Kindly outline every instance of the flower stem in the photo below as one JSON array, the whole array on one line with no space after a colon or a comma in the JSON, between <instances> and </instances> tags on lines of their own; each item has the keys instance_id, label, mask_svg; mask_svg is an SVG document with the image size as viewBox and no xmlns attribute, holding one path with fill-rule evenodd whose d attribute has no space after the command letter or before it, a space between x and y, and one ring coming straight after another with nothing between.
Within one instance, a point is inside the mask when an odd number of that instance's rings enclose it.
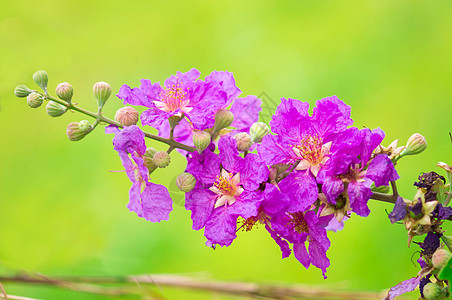
<instances>
[{"instance_id":1,"label":"flower stem","mask_svg":"<svg viewBox=\"0 0 452 300\"><path fill-rule=\"evenodd\" d=\"M391 181L392 195L384 194L385 193L373 192L373 193L370 199L386 202L391 203L395 203L399 196L396 183L395 181Z\"/></svg>"},{"instance_id":2,"label":"flower stem","mask_svg":"<svg viewBox=\"0 0 452 300\"><path fill-rule=\"evenodd\" d=\"M58 103L74 111L76 111L89 116L96 119L96 123L102 122L114 125L122 128L123 126L119 123L111 119L104 116L100 113L95 113L74 105L74 104L64 101L52 96L48 95L44 95L47 99ZM172 139L165 138L152 134L148 132L144 132L146 137L160 142L168 144L170 146L188 151L189 152L193 152L197 150L193 147L177 142Z\"/></svg>"}]
</instances>

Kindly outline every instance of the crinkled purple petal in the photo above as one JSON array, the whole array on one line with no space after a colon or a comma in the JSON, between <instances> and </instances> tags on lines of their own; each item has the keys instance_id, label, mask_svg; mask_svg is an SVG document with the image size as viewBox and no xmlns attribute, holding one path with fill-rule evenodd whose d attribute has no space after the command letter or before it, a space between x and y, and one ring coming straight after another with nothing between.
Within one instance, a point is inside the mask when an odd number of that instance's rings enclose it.
<instances>
[{"instance_id":1,"label":"crinkled purple petal","mask_svg":"<svg viewBox=\"0 0 452 300\"><path fill-rule=\"evenodd\" d=\"M153 99L151 99L139 88L131 88L127 85L123 85L116 96L121 99L122 99L124 104L128 104L137 106L154 107Z\"/></svg>"},{"instance_id":2,"label":"crinkled purple petal","mask_svg":"<svg viewBox=\"0 0 452 300\"><path fill-rule=\"evenodd\" d=\"M245 157L244 162L239 165L240 181L244 188L248 190L254 190L258 189L261 183L267 181L269 174L268 167L264 163L259 157L258 155L250 153Z\"/></svg>"},{"instance_id":3,"label":"crinkled purple petal","mask_svg":"<svg viewBox=\"0 0 452 300\"><path fill-rule=\"evenodd\" d=\"M140 128L135 125L131 125L133 126L128 126L124 128L124 129L117 133L113 139L114 149L117 151L127 151L128 153L132 153L136 152L140 155L144 154L146 150L146 147L144 139L144 134Z\"/></svg>"},{"instance_id":4,"label":"crinkled purple petal","mask_svg":"<svg viewBox=\"0 0 452 300\"><path fill-rule=\"evenodd\" d=\"M384 185L388 185L390 181L394 181L400 178L396 171L392 162L386 154L380 154L375 157L370 163L367 171L366 176L374 181L376 187Z\"/></svg>"},{"instance_id":5,"label":"crinkled purple petal","mask_svg":"<svg viewBox=\"0 0 452 300\"><path fill-rule=\"evenodd\" d=\"M337 201L336 200L339 195L344 191L344 184L342 180L336 177L331 176L327 176L323 181L322 190L323 192L326 196L328 201L333 204L336 205Z\"/></svg>"},{"instance_id":6,"label":"crinkled purple petal","mask_svg":"<svg viewBox=\"0 0 452 300\"><path fill-rule=\"evenodd\" d=\"M244 158L240 157L237 148L237 141L233 138L229 136L224 136L220 138L218 143L219 155L223 168L229 172L234 173L241 171L241 165L244 164Z\"/></svg>"},{"instance_id":7,"label":"crinkled purple petal","mask_svg":"<svg viewBox=\"0 0 452 300\"><path fill-rule=\"evenodd\" d=\"M404 219L407 213L407 204L404 202L402 197L398 197L395 203L393 211L388 215L389 218L392 224L398 221L400 221Z\"/></svg>"},{"instance_id":8,"label":"crinkled purple petal","mask_svg":"<svg viewBox=\"0 0 452 300\"><path fill-rule=\"evenodd\" d=\"M129 191L129 202L127 206L127 207L130 211L135 212L138 216L139 217L143 217L141 201L141 182L137 181L133 181L131 189Z\"/></svg>"},{"instance_id":9,"label":"crinkled purple petal","mask_svg":"<svg viewBox=\"0 0 452 300\"><path fill-rule=\"evenodd\" d=\"M267 183L264 192L264 200L261 204L261 208L267 215L272 216L283 213L286 209L290 202L290 200L288 196L280 191L280 190L273 185Z\"/></svg>"},{"instance_id":10,"label":"crinkled purple petal","mask_svg":"<svg viewBox=\"0 0 452 300\"><path fill-rule=\"evenodd\" d=\"M233 113L234 117L233 121L231 125L232 127L236 128L240 131L248 132L252 124L258 121L259 117L259 113L262 109L261 105L262 101L255 96L249 96L242 98L237 98L232 105L230 111Z\"/></svg>"},{"instance_id":11,"label":"crinkled purple petal","mask_svg":"<svg viewBox=\"0 0 452 300\"><path fill-rule=\"evenodd\" d=\"M192 153L190 157L187 158L188 162L186 171L193 175L197 180L204 184L211 185L213 184L220 173L220 160L218 155L206 149L202 154Z\"/></svg>"},{"instance_id":12,"label":"crinkled purple petal","mask_svg":"<svg viewBox=\"0 0 452 300\"><path fill-rule=\"evenodd\" d=\"M348 193L350 201L350 205L353 211L359 215L363 217L367 217L370 213L367 203L370 198L373 194L370 188L372 181L366 177L364 182L353 181L349 183L348 188Z\"/></svg>"},{"instance_id":13,"label":"crinkled purple petal","mask_svg":"<svg viewBox=\"0 0 452 300\"><path fill-rule=\"evenodd\" d=\"M361 130L360 129L361 139L362 137L361 145L361 149L360 156L363 166L365 166L370 158L372 153L377 146L380 145L385 136L384 132L379 128L374 129L371 131L370 129L366 128Z\"/></svg>"},{"instance_id":14,"label":"crinkled purple petal","mask_svg":"<svg viewBox=\"0 0 452 300\"><path fill-rule=\"evenodd\" d=\"M408 210L416 216L417 216L421 215L423 207L423 205L422 201L418 201L413 205L408 206Z\"/></svg>"},{"instance_id":15,"label":"crinkled purple petal","mask_svg":"<svg viewBox=\"0 0 452 300\"><path fill-rule=\"evenodd\" d=\"M120 130L119 129L116 125L111 124L111 125L106 126L105 129L105 133L108 134L115 133L113 134L119 133Z\"/></svg>"},{"instance_id":16,"label":"crinkled purple petal","mask_svg":"<svg viewBox=\"0 0 452 300\"><path fill-rule=\"evenodd\" d=\"M207 189L196 188L191 191L185 194L185 208L191 211L191 218L193 221L193 229L196 230L203 228L206 222L210 216L214 208L216 194Z\"/></svg>"},{"instance_id":17,"label":"crinkled purple petal","mask_svg":"<svg viewBox=\"0 0 452 300\"><path fill-rule=\"evenodd\" d=\"M330 266L330 262L326 255L326 250L323 245L322 245L314 239L311 239L309 243L309 250L310 260L313 265L322 270L322 273L325 280L328 277L325 275L326 271L326 269Z\"/></svg>"},{"instance_id":18,"label":"crinkled purple petal","mask_svg":"<svg viewBox=\"0 0 452 300\"><path fill-rule=\"evenodd\" d=\"M308 113L309 105L307 102L302 102L299 100L289 98L289 99L282 98L270 123L271 128L274 133L284 136L285 139L289 139L292 141L298 142L302 134L301 134L309 117Z\"/></svg>"},{"instance_id":19,"label":"crinkled purple petal","mask_svg":"<svg viewBox=\"0 0 452 300\"><path fill-rule=\"evenodd\" d=\"M263 192L250 191L244 190L240 196L236 196L236 201L227 208L229 211L229 215L240 216L246 219L250 217L258 215L258 209L260 204L263 200Z\"/></svg>"},{"instance_id":20,"label":"crinkled purple petal","mask_svg":"<svg viewBox=\"0 0 452 300\"><path fill-rule=\"evenodd\" d=\"M311 262L311 258L307 251L306 247L304 242L302 243L298 243L293 245L293 249L294 255L299 262L307 269L309 268Z\"/></svg>"},{"instance_id":21,"label":"crinkled purple petal","mask_svg":"<svg viewBox=\"0 0 452 300\"><path fill-rule=\"evenodd\" d=\"M282 192L286 193L290 198L290 204L286 211L293 212L304 211L310 207L318 198L318 189L317 184L313 176L307 172L303 171L301 172L293 172L280 182L279 186Z\"/></svg>"},{"instance_id":22,"label":"crinkled purple petal","mask_svg":"<svg viewBox=\"0 0 452 300\"><path fill-rule=\"evenodd\" d=\"M342 101L337 98L337 96L332 96L316 101L316 105L313 110L311 126L312 133L315 133L324 138L324 141L328 141L332 140L334 135L345 130L348 126L353 124L353 121L350 117L351 111L351 107L347 105Z\"/></svg>"},{"instance_id":23,"label":"crinkled purple petal","mask_svg":"<svg viewBox=\"0 0 452 300\"><path fill-rule=\"evenodd\" d=\"M432 215L441 220L443 220L447 219L452 216L452 207L444 207L442 204L438 203L435 208Z\"/></svg>"},{"instance_id":24,"label":"crinkled purple petal","mask_svg":"<svg viewBox=\"0 0 452 300\"><path fill-rule=\"evenodd\" d=\"M183 73L179 71L175 75L171 75L170 77L165 80L164 84L166 88L172 88L174 84L174 86L182 87L184 89L191 86L191 84L195 82L199 77L200 73L197 69L193 68L187 72Z\"/></svg>"},{"instance_id":25,"label":"crinkled purple petal","mask_svg":"<svg viewBox=\"0 0 452 300\"><path fill-rule=\"evenodd\" d=\"M205 225L205 229L204 234L207 239L213 244L218 244L223 247L224 246L229 246L233 241L236 237L236 227L237 217L229 215L229 209L224 206L215 209L210 217L207 221Z\"/></svg>"},{"instance_id":26,"label":"crinkled purple petal","mask_svg":"<svg viewBox=\"0 0 452 300\"><path fill-rule=\"evenodd\" d=\"M282 252L282 257L283 259L290 256L291 252L291 250L287 241L285 240L278 234L274 231L267 225L266 224L266 228L268 232L269 232L272 238L273 238L280 248Z\"/></svg>"},{"instance_id":27,"label":"crinkled purple petal","mask_svg":"<svg viewBox=\"0 0 452 300\"><path fill-rule=\"evenodd\" d=\"M172 210L172 200L166 187L162 185L155 184L150 182L146 182L146 186L144 190L141 195L142 211L143 218L149 221L154 222L158 222L169 219L169 214Z\"/></svg>"},{"instance_id":28,"label":"crinkled purple petal","mask_svg":"<svg viewBox=\"0 0 452 300\"><path fill-rule=\"evenodd\" d=\"M383 300L391 300L398 296L399 296L405 293L410 292L416 289L416 288L420 283L420 277L413 277L398 284L390 289L387 295Z\"/></svg>"},{"instance_id":29,"label":"crinkled purple petal","mask_svg":"<svg viewBox=\"0 0 452 300\"><path fill-rule=\"evenodd\" d=\"M150 108L142 113L140 117L142 125L148 125L152 127L157 129L164 123L168 123L168 118L175 114L166 112L158 108Z\"/></svg>"},{"instance_id":30,"label":"crinkled purple petal","mask_svg":"<svg viewBox=\"0 0 452 300\"><path fill-rule=\"evenodd\" d=\"M293 163L296 158L293 153L292 148L288 142L283 139L279 136L268 135L263 138L261 143L257 149L260 156L265 162L268 165L272 165L280 163Z\"/></svg>"},{"instance_id":31,"label":"crinkled purple petal","mask_svg":"<svg viewBox=\"0 0 452 300\"><path fill-rule=\"evenodd\" d=\"M152 101L156 101L160 100L160 94L163 90L163 89L160 85L160 83L152 83L150 80L146 79L141 79L140 82L141 82L140 89L147 97L148 99Z\"/></svg>"},{"instance_id":32,"label":"crinkled purple petal","mask_svg":"<svg viewBox=\"0 0 452 300\"><path fill-rule=\"evenodd\" d=\"M227 107L241 92L241 90L236 86L234 76L233 78L233 73L226 71L214 71L204 79L206 80L204 81L211 83L216 83L220 85L225 93L227 94L227 99L228 99L225 104Z\"/></svg>"},{"instance_id":33,"label":"crinkled purple petal","mask_svg":"<svg viewBox=\"0 0 452 300\"><path fill-rule=\"evenodd\" d=\"M429 231L426 236L423 243L419 243L419 246L423 249L422 253L425 255L429 255L433 254L440 245L440 237L443 235L440 233L434 233L430 231Z\"/></svg>"},{"instance_id":34,"label":"crinkled purple petal","mask_svg":"<svg viewBox=\"0 0 452 300\"><path fill-rule=\"evenodd\" d=\"M333 217L325 228L326 231L330 231L337 232L343 230L344 226L344 222L347 218L348 217L344 217L340 223L335 217Z\"/></svg>"},{"instance_id":35,"label":"crinkled purple petal","mask_svg":"<svg viewBox=\"0 0 452 300\"><path fill-rule=\"evenodd\" d=\"M417 261L419 264L421 269L422 269L428 266L428 265L423 258L424 257L419 257L421 258L417 259Z\"/></svg>"}]
</instances>

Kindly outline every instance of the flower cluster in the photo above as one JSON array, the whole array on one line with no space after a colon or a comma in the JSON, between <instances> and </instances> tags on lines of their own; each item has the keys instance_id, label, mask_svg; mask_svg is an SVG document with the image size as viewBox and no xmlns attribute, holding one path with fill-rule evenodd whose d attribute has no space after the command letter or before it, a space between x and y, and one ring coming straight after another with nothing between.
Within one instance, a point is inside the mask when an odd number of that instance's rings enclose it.
<instances>
[{"instance_id":1,"label":"flower cluster","mask_svg":"<svg viewBox=\"0 0 452 300\"><path fill-rule=\"evenodd\" d=\"M351 108L334 96L317 101L312 114L308 114L309 104L295 99L283 99L270 123L272 135L265 129L266 125L257 123L261 102L256 96L238 97L241 92L236 85L232 73L214 71L203 80L199 79L200 72L193 69L188 72L169 77L163 85L142 79L140 87L134 89L124 84L117 96L127 104L143 106L147 108L141 115L141 123L156 128L161 136L196 148L197 152L183 151L187 159L186 171L193 180L186 180L187 174L181 182L189 182L190 186L179 187L186 192L185 208L190 211L194 230L204 229L207 246L229 246L237 236L239 229L249 231L258 223L262 224L281 249L283 259L292 253L307 268L312 264L322 270L324 276L329 263L326 253L330 245L326 231L342 229L345 218L349 218L353 212L364 217L370 213L367 203L373 194L372 187L386 186L399 178L388 153L375 152L385 136L380 128L372 130L352 127ZM148 220L155 221L166 220L170 209L168 193L149 182L144 157L146 150L140 129L133 125L116 130L114 144L133 183L129 208ZM256 148L258 153L249 153ZM154 165L148 171L155 171Z\"/></svg>"}]
</instances>

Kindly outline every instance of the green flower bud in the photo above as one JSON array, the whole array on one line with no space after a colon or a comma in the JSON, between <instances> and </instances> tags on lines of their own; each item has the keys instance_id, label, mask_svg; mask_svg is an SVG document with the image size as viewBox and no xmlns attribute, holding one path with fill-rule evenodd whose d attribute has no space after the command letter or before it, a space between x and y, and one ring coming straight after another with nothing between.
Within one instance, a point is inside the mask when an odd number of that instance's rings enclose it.
<instances>
[{"instance_id":1,"label":"green flower bud","mask_svg":"<svg viewBox=\"0 0 452 300\"><path fill-rule=\"evenodd\" d=\"M156 152L157 154L157 150L151 147L148 147L143 157L144 163L144 165L148 168L149 172L150 172L154 171L157 167L154 162L153 158L155 154Z\"/></svg>"},{"instance_id":2,"label":"green flower bud","mask_svg":"<svg viewBox=\"0 0 452 300\"><path fill-rule=\"evenodd\" d=\"M192 139L195 147L198 151L198 153L201 153L210 145L211 141L211 136L208 132L204 131L194 131Z\"/></svg>"},{"instance_id":3,"label":"green flower bud","mask_svg":"<svg viewBox=\"0 0 452 300\"><path fill-rule=\"evenodd\" d=\"M424 298L427 300L440 300L445 299L447 292L447 288L442 288L436 284L431 282L425 285L423 290Z\"/></svg>"},{"instance_id":4,"label":"green flower bud","mask_svg":"<svg viewBox=\"0 0 452 300\"><path fill-rule=\"evenodd\" d=\"M139 117L139 112L129 105L118 110L115 115L115 120L119 123L124 126L128 126L135 125L137 124Z\"/></svg>"},{"instance_id":5,"label":"green flower bud","mask_svg":"<svg viewBox=\"0 0 452 300\"><path fill-rule=\"evenodd\" d=\"M47 92L48 76L47 72L43 70L39 70L33 74L33 79L38 86L42 88L41 89Z\"/></svg>"},{"instance_id":6,"label":"green flower bud","mask_svg":"<svg viewBox=\"0 0 452 300\"><path fill-rule=\"evenodd\" d=\"M243 132L239 132L241 133L237 133L234 137L235 140L236 138L237 144L237 149L242 152L244 151L248 151L252 144L253 143L250 136L247 133Z\"/></svg>"},{"instance_id":7,"label":"green flower bud","mask_svg":"<svg viewBox=\"0 0 452 300\"><path fill-rule=\"evenodd\" d=\"M30 93L27 97L27 104L32 108L37 108L41 106L43 102L43 100L42 96L38 93L32 92L34 93Z\"/></svg>"},{"instance_id":8,"label":"green flower bud","mask_svg":"<svg viewBox=\"0 0 452 300\"><path fill-rule=\"evenodd\" d=\"M93 91L94 95L98 102L98 107L103 107L105 103L108 99L110 96L112 91L111 87L108 83L101 81L103 82L98 82L94 84L93 89Z\"/></svg>"},{"instance_id":9,"label":"green flower bud","mask_svg":"<svg viewBox=\"0 0 452 300\"><path fill-rule=\"evenodd\" d=\"M28 96L29 94L33 92L34 91L30 89L26 86L22 84L21 85L17 85L14 91L15 96L23 98Z\"/></svg>"},{"instance_id":10,"label":"green flower bud","mask_svg":"<svg viewBox=\"0 0 452 300\"><path fill-rule=\"evenodd\" d=\"M168 166L170 162L170 158L169 154L165 151L159 151L155 153L153 157L153 161L156 166L160 168L164 168Z\"/></svg>"},{"instance_id":11,"label":"green flower bud","mask_svg":"<svg viewBox=\"0 0 452 300\"><path fill-rule=\"evenodd\" d=\"M83 132L79 127L79 123L77 122L73 122L69 123L66 129L66 133L70 141L77 141L82 139L90 132Z\"/></svg>"},{"instance_id":12,"label":"green flower bud","mask_svg":"<svg viewBox=\"0 0 452 300\"><path fill-rule=\"evenodd\" d=\"M176 184L179 189L180 190L184 192L190 192L195 187L196 181L196 180L192 174L188 173L183 173L178 176L176 180Z\"/></svg>"},{"instance_id":13,"label":"green flower bud","mask_svg":"<svg viewBox=\"0 0 452 300\"><path fill-rule=\"evenodd\" d=\"M427 143L425 137L424 137L418 133L414 133L408 140L405 149L401 152L400 156L411 155L419 154L420 153L424 151L427 147Z\"/></svg>"},{"instance_id":14,"label":"green flower bud","mask_svg":"<svg viewBox=\"0 0 452 300\"><path fill-rule=\"evenodd\" d=\"M226 109L221 109L217 111L215 115L215 120L214 131L218 132L218 131L229 126L232 124L234 118L233 113Z\"/></svg>"},{"instance_id":15,"label":"green flower bud","mask_svg":"<svg viewBox=\"0 0 452 300\"><path fill-rule=\"evenodd\" d=\"M270 129L269 128L265 123L261 122L257 122L253 124L250 129L250 134L251 138L254 143L259 143L262 141L263 137L269 134L270 133Z\"/></svg>"},{"instance_id":16,"label":"green flower bud","mask_svg":"<svg viewBox=\"0 0 452 300\"><path fill-rule=\"evenodd\" d=\"M88 120L83 120L78 123L78 126L81 131L86 133L91 131L92 130L92 126Z\"/></svg>"},{"instance_id":17,"label":"green flower bud","mask_svg":"<svg viewBox=\"0 0 452 300\"><path fill-rule=\"evenodd\" d=\"M58 85L55 91L57 96L61 99L67 101L69 104L71 100L73 95L73 89L72 85L66 82L64 82L59 84Z\"/></svg>"},{"instance_id":18,"label":"green flower bud","mask_svg":"<svg viewBox=\"0 0 452 300\"><path fill-rule=\"evenodd\" d=\"M54 117L58 117L62 115L67 111L67 107L60 104L54 101L49 101L47 105L46 106L46 110L49 116Z\"/></svg>"},{"instance_id":19,"label":"green flower bud","mask_svg":"<svg viewBox=\"0 0 452 300\"><path fill-rule=\"evenodd\" d=\"M452 255L446 250L440 248L435 251L432 257L432 263L435 269L440 270L445 266L446 266Z\"/></svg>"}]
</instances>

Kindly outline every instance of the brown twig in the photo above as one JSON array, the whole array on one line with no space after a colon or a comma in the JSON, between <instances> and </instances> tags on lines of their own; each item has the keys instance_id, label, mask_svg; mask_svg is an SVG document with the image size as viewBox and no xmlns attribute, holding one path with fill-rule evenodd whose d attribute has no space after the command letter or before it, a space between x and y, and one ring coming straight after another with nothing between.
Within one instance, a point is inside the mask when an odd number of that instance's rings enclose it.
<instances>
[{"instance_id":1,"label":"brown twig","mask_svg":"<svg viewBox=\"0 0 452 300\"><path fill-rule=\"evenodd\" d=\"M145 275L106 277L50 277L39 275L22 275L11 276L0 276L0 281L5 282L16 282L28 284L33 284L48 285L83 292L115 296L130 294L142 294L144 286L150 286L169 287L234 295L255 298L284 299L292 298L315 299L381 299L385 296L386 292L355 292L312 287L301 285L276 285L241 282L232 282L195 279L187 276L167 275L160 274L156 275L149 274ZM118 285L114 287L104 285Z\"/></svg>"}]
</instances>

